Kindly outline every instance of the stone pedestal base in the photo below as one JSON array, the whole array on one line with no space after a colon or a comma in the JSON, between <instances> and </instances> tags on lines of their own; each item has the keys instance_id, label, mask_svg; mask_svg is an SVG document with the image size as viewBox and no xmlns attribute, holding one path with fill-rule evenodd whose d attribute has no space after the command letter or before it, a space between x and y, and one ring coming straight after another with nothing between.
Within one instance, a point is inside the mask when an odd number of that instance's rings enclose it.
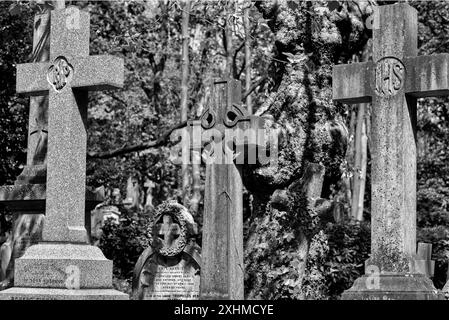
<instances>
[{"instance_id":1,"label":"stone pedestal base","mask_svg":"<svg viewBox=\"0 0 449 320\"><path fill-rule=\"evenodd\" d=\"M444 295L434 287L432 282L427 276L420 274L382 274L380 275L365 275L359 278L355 281L353 286L342 294L342 300L444 300Z\"/></svg>"},{"instance_id":2,"label":"stone pedestal base","mask_svg":"<svg viewBox=\"0 0 449 320\"><path fill-rule=\"evenodd\" d=\"M0 292L0 300L128 300L129 298L127 294L111 289L82 289L78 290L60 289L38 288L25 288L15 287Z\"/></svg>"},{"instance_id":3,"label":"stone pedestal base","mask_svg":"<svg viewBox=\"0 0 449 320\"><path fill-rule=\"evenodd\" d=\"M41 243L28 248L23 256L15 261L14 286L19 287L53 288L74 289L93 289L97 288L104 289L112 288L112 261L105 258L101 250L97 247L85 244L69 244Z\"/></svg>"},{"instance_id":4,"label":"stone pedestal base","mask_svg":"<svg viewBox=\"0 0 449 320\"><path fill-rule=\"evenodd\" d=\"M53 243L41 243L29 247L23 256L15 261L14 280L14 287L0 292L0 299L29 299L33 300L62 299L92 300L103 299L128 299L128 295L114 290L112 284L112 261L106 259L99 248L87 244Z\"/></svg>"}]
</instances>

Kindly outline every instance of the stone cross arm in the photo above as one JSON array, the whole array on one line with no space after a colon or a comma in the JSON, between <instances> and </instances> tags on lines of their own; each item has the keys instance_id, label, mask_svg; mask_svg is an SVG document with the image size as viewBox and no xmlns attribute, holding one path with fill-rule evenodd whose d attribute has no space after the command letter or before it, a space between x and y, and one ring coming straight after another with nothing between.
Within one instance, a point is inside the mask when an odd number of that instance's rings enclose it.
<instances>
[{"instance_id":1,"label":"stone cross arm","mask_svg":"<svg viewBox=\"0 0 449 320\"><path fill-rule=\"evenodd\" d=\"M436 54L428 56L408 57L404 59L403 63L405 71L404 77L399 80L404 87L405 93L418 98L425 97L449 95L449 54ZM375 93L375 89L376 77L376 64L372 62L365 62L334 66L333 73L333 97L334 101L351 104L370 102ZM381 77L381 81L386 80Z\"/></svg>"},{"instance_id":2,"label":"stone cross arm","mask_svg":"<svg viewBox=\"0 0 449 320\"><path fill-rule=\"evenodd\" d=\"M74 57L68 61L73 71L72 80L68 85L73 88L92 91L117 89L123 87L124 77L124 66L122 58L106 55L100 55L96 56ZM17 93L33 96L38 96L47 95L51 86L49 78L50 69L53 62L44 62L42 63L27 63L17 65L17 76L16 89Z\"/></svg>"},{"instance_id":3,"label":"stone cross arm","mask_svg":"<svg viewBox=\"0 0 449 320\"><path fill-rule=\"evenodd\" d=\"M332 78L333 86L333 97L334 101L351 104L352 103L363 103L370 102L373 95L371 88L371 76L373 73L373 62L366 62L364 63L356 63L341 65L337 65L333 67L333 74Z\"/></svg>"},{"instance_id":4,"label":"stone cross arm","mask_svg":"<svg viewBox=\"0 0 449 320\"><path fill-rule=\"evenodd\" d=\"M267 118L247 114L247 110L241 106L241 85L240 81L233 79L215 80L210 104L198 120L189 121L187 127L187 142L191 150L197 151L201 153L204 149L208 154L213 145L217 148L222 148L228 155L234 152L234 156L241 155L235 158L237 164L253 164L257 161L264 163L267 157L259 156L263 152L255 152L266 147L265 124ZM242 157L246 154L249 158Z\"/></svg>"}]
</instances>

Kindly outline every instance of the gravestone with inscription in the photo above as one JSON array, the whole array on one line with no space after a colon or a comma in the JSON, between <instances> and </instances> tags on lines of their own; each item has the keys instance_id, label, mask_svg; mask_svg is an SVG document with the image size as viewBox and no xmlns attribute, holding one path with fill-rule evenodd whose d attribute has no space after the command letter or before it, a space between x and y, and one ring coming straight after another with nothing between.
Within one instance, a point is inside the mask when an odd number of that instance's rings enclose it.
<instances>
[{"instance_id":1,"label":"gravestone with inscription","mask_svg":"<svg viewBox=\"0 0 449 320\"><path fill-rule=\"evenodd\" d=\"M122 59L110 56L89 56L89 39L90 31L89 14L74 7L52 11L49 35L50 49L49 61L17 65L17 93L41 96L48 95L48 123L45 219L42 234L42 242L28 248L23 256L16 260L14 274L14 287L0 292L0 299L128 299L127 295L112 289L112 261L106 259L100 249L88 244L88 236L85 226L86 176L86 124L88 91L120 88L123 84L124 68Z\"/></svg>"},{"instance_id":2,"label":"gravestone with inscription","mask_svg":"<svg viewBox=\"0 0 449 320\"><path fill-rule=\"evenodd\" d=\"M166 202L158 207L149 227L151 235L151 245L141 254L134 270L133 283L133 299L138 300L190 300L199 298L200 273L201 259L199 246L195 244L193 237L196 233L196 226L192 216L185 207L175 202Z\"/></svg>"},{"instance_id":3,"label":"gravestone with inscription","mask_svg":"<svg viewBox=\"0 0 449 320\"><path fill-rule=\"evenodd\" d=\"M4 289L13 285L13 279L15 260L21 257L30 246L39 242L42 238L42 230L44 215L40 214L16 214L13 227L13 232L11 235L11 256L9 257L9 261L0 261L2 263L7 263L7 268L4 280L0 284L0 289Z\"/></svg>"},{"instance_id":4,"label":"gravestone with inscription","mask_svg":"<svg viewBox=\"0 0 449 320\"><path fill-rule=\"evenodd\" d=\"M408 4L399 3L377 7L374 14L373 47L373 62L359 63L335 66L333 72L333 99L345 103L359 103L372 102L371 136L372 154L371 184L372 196L371 255L365 265L365 275L355 281L353 287L343 293L342 299L442 299L428 276L422 273L419 260L424 259L416 255L416 121L417 98L435 96L449 95L449 54L440 54L428 56L417 56L417 32L418 28L417 11Z\"/></svg>"}]
</instances>

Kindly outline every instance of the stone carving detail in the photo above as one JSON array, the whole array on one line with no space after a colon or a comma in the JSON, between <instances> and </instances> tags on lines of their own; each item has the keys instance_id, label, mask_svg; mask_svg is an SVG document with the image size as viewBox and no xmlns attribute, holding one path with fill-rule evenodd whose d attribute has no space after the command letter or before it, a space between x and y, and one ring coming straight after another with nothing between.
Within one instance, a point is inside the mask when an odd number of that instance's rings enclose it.
<instances>
[{"instance_id":1,"label":"stone carving detail","mask_svg":"<svg viewBox=\"0 0 449 320\"><path fill-rule=\"evenodd\" d=\"M182 252L186 246L188 235L191 234L194 222L189 219L190 215L184 207L175 202L168 202L158 207L158 210L149 226L149 231L152 236L151 239L151 244L155 251L159 252L162 256L171 257L175 256Z\"/></svg>"},{"instance_id":2,"label":"stone carving detail","mask_svg":"<svg viewBox=\"0 0 449 320\"><path fill-rule=\"evenodd\" d=\"M207 163L220 162L225 159L235 160L238 155L236 149L237 140L239 140L238 133L243 134L244 122L249 123L250 119L246 111L241 105L227 101L231 98L235 100L236 97L228 96L236 91L228 92L228 81L219 80L214 83L213 93L208 102L209 106L202 114L200 120L201 127L204 131L202 132L201 139L202 158ZM232 129L242 129L242 131L229 131ZM231 83L230 85L236 85L235 83Z\"/></svg>"},{"instance_id":3,"label":"stone carving detail","mask_svg":"<svg viewBox=\"0 0 449 320\"><path fill-rule=\"evenodd\" d=\"M201 124L204 129L209 129L215 127L213 126L219 127L223 125L229 128L235 127L239 121L241 121L247 116L246 112L240 105L233 103L228 106L227 102L228 98L227 86L227 82L223 81L219 81L215 83L214 90L214 94L211 102L212 106L208 107L201 116Z\"/></svg>"},{"instance_id":4,"label":"stone carving detail","mask_svg":"<svg viewBox=\"0 0 449 320\"><path fill-rule=\"evenodd\" d=\"M376 64L375 77L376 77L375 82L376 86L375 90L377 95L384 97L388 97L396 95L404 86L405 71L405 67L403 63L398 59L393 57L386 57L379 60Z\"/></svg>"},{"instance_id":5,"label":"stone carving detail","mask_svg":"<svg viewBox=\"0 0 449 320\"><path fill-rule=\"evenodd\" d=\"M208 129L212 128L215 124L216 120L216 116L208 107L203 113L201 117L201 124L204 129Z\"/></svg>"},{"instance_id":6,"label":"stone carving detail","mask_svg":"<svg viewBox=\"0 0 449 320\"><path fill-rule=\"evenodd\" d=\"M68 63L67 59L64 57L58 57L50 67L47 74L47 79L48 81L56 92L60 91L72 80L73 74L73 69L72 65Z\"/></svg>"}]
</instances>

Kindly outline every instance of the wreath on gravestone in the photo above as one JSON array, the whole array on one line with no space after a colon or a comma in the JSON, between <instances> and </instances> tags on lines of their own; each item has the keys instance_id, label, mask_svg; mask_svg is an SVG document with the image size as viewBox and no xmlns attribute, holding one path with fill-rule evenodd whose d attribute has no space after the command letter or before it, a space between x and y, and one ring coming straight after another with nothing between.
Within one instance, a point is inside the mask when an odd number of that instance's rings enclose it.
<instances>
[{"instance_id":1,"label":"wreath on gravestone","mask_svg":"<svg viewBox=\"0 0 449 320\"><path fill-rule=\"evenodd\" d=\"M194 233L194 227L195 223L192 216L184 206L174 201L167 201L157 207L155 216L154 216L149 225L148 230L150 236L150 244L155 251L164 256L171 257L178 255L183 251L187 244L188 236Z\"/></svg>"}]
</instances>

